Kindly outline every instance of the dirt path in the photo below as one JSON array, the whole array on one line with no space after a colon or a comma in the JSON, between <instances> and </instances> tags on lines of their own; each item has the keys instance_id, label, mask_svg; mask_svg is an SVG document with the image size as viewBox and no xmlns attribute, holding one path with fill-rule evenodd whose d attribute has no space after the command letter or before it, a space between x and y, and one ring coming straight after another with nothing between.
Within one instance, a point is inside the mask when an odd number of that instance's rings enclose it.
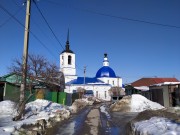
<instances>
[{"instance_id":1,"label":"dirt path","mask_svg":"<svg viewBox=\"0 0 180 135\"><path fill-rule=\"evenodd\" d=\"M100 103L102 104L97 104L92 106L88 106L84 109L82 110L78 113L74 115L69 119L63 122L59 123L54 127L53 128L48 130L47 134L50 135L122 135L120 134L125 135L125 126L127 122L136 116L133 114L111 113L109 115L108 109L108 105L105 103Z\"/></svg>"},{"instance_id":2,"label":"dirt path","mask_svg":"<svg viewBox=\"0 0 180 135\"><path fill-rule=\"evenodd\" d=\"M89 125L90 129L90 134L95 135L99 134L98 133L98 129L100 122L100 113L98 109L92 109L87 116L87 120L84 122L88 123L86 124Z\"/></svg>"}]
</instances>

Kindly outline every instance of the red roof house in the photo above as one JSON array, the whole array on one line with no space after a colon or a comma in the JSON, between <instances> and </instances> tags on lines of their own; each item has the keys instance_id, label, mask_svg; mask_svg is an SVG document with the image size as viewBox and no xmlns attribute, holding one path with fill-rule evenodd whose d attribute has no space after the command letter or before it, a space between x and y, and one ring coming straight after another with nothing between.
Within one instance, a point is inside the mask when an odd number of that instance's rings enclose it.
<instances>
[{"instance_id":1,"label":"red roof house","mask_svg":"<svg viewBox=\"0 0 180 135\"><path fill-rule=\"evenodd\" d=\"M168 82L180 82L180 81L175 78L142 78L136 81L131 84L133 87L146 86L148 86L161 83Z\"/></svg>"}]
</instances>

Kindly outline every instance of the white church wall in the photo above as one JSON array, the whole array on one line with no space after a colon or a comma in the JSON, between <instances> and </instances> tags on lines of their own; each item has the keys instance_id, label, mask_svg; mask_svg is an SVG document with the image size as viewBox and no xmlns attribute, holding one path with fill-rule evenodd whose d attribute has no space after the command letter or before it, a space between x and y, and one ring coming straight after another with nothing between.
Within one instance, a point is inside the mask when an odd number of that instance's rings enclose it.
<instances>
[{"instance_id":1,"label":"white church wall","mask_svg":"<svg viewBox=\"0 0 180 135\"><path fill-rule=\"evenodd\" d=\"M84 85L86 86L82 85L72 85L70 86L66 86L65 92L69 93L73 93L73 90L77 90L80 86L81 87L87 90L92 90L94 95L94 97L96 97L100 99L107 100L105 101L110 101L111 99L111 97L108 91L111 87L112 86L104 85Z\"/></svg>"},{"instance_id":2,"label":"white church wall","mask_svg":"<svg viewBox=\"0 0 180 135\"><path fill-rule=\"evenodd\" d=\"M111 99L111 97L108 90L112 87L107 85L105 86L103 85L101 86L98 85L94 87L94 96L100 99L107 100L105 101L110 101Z\"/></svg>"},{"instance_id":3,"label":"white church wall","mask_svg":"<svg viewBox=\"0 0 180 135\"><path fill-rule=\"evenodd\" d=\"M113 86L123 87L122 86L122 78L113 78L107 77L103 77L101 78L97 78L100 80L104 82Z\"/></svg>"}]
</instances>

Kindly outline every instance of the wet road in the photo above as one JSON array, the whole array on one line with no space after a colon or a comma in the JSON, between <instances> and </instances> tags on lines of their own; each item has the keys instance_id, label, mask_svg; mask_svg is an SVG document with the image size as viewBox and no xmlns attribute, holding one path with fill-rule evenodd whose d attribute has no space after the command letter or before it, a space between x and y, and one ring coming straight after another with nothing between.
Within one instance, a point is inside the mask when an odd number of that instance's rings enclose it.
<instances>
[{"instance_id":1,"label":"wet road","mask_svg":"<svg viewBox=\"0 0 180 135\"><path fill-rule=\"evenodd\" d=\"M107 108L108 104L103 103L101 104L97 104L92 106L88 106L82 110L77 114L73 115L72 116L71 118L63 122L58 123L54 128L49 130L47 133L49 135L122 135L120 134L125 135L125 126L127 122L136 116L136 114L130 113L117 113L119 112L113 113L109 113L108 109Z\"/></svg>"}]
</instances>

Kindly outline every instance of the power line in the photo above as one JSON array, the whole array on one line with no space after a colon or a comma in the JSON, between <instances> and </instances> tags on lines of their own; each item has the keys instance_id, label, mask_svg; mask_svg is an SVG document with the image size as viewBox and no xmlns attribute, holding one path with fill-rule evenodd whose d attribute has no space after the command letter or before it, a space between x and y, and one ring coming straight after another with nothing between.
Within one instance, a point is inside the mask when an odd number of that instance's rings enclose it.
<instances>
[{"instance_id":1,"label":"power line","mask_svg":"<svg viewBox=\"0 0 180 135\"><path fill-rule=\"evenodd\" d=\"M52 33L55 38L62 48L64 51L64 48L62 44L61 43L52 29L49 24L46 18L45 17L36 3L37 2L34 2L36 7L41 15L43 19Z\"/></svg>"},{"instance_id":2,"label":"power line","mask_svg":"<svg viewBox=\"0 0 180 135\"><path fill-rule=\"evenodd\" d=\"M0 8L10 16L18 23L24 28L27 29L24 25L25 24L23 24L14 16L5 8L0 4ZM29 31L36 40L39 41L40 44L46 49L47 49L48 52L56 59L55 55L51 52L48 48L36 35L30 30Z\"/></svg>"},{"instance_id":3,"label":"power line","mask_svg":"<svg viewBox=\"0 0 180 135\"><path fill-rule=\"evenodd\" d=\"M47 35L41 28L34 20L33 16L31 16L31 21L33 21L33 22L37 27L45 36L49 38ZM11 1L18 7L20 6L13 0ZM58 50L58 48L55 49ZM59 50L58 53L59 55ZM46 46L45 48L47 48ZM25 11L25 10L24 9L24 11Z\"/></svg>"},{"instance_id":4,"label":"power line","mask_svg":"<svg viewBox=\"0 0 180 135\"><path fill-rule=\"evenodd\" d=\"M124 20L135 22L143 23L148 24L160 26L164 27L175 28L180 29L180 26L172 25L171 25L160 23L153 22L142 20L130 18L129 17L117 16L110 14L103 13L95 11L94 11L87 9L78 8L71 6L66 6L66 7L81 11L89 12L90 13L99 15L113 18ZM47 2L58 5L63 5L57 2L54 2L47 0Z\"/></svg>"},{"instance_id":5,"label":"power line","mask_svg":"<svg viewBox=\"0 0 180 135\"><path fill-rule=\"evenodd\" d=\"M3 27L5 25L14 17L21 11L23 7L20 8L11 16L7 19L1 24L0 23L0 27Z\"/></svg>"},{"instance_id":6,"label":"power line","mask_svg":"<svg viewBox=\"0 0 180 135\"><path fill-rule=\"evenodd\" d=\"M85 11L89 12L100 15L105 16L106 16L119 19L131 21L143 23L154 25L156 25L166 27L176 28L180 29L180 26L171 25L159 23L147 21L136 19L129 18L120 16L116 16L108 14L98 12L94 11L87 10Z\"/></svg>"},{"instance_id":7,"label":"power line","mask_svg":"<svg viewBox=\"0 0 180 135\"><path fill-rule=\"evenodd\" d=\"M61 46L64 51L64 48L59 40L56 35L53 31L50 25L45 17L36 3L35 1L35 5L42 17L46 23L48 27L51 31L53 35L57 41ZM77 67L81 70L84 70L82 69L74 62Z\"/></svg>"},{"instance_id":8,"label":"power line","mask_svg":"<svg viewBox=\"0 0 180 135\"><path fill-rule=\"evenodd\" d=\"M43 47L56 59L56 57L48 48L35 34L30 30L29 31L31 34ZM24 28L25 28L25 25L22 23L14 16L5 8L0 4L0 8L5 12L18 23ZM76 65L80 70L82 70L77 64ZM60 46L64 49L62 45Z\"/></svg>"}]
</instances>

